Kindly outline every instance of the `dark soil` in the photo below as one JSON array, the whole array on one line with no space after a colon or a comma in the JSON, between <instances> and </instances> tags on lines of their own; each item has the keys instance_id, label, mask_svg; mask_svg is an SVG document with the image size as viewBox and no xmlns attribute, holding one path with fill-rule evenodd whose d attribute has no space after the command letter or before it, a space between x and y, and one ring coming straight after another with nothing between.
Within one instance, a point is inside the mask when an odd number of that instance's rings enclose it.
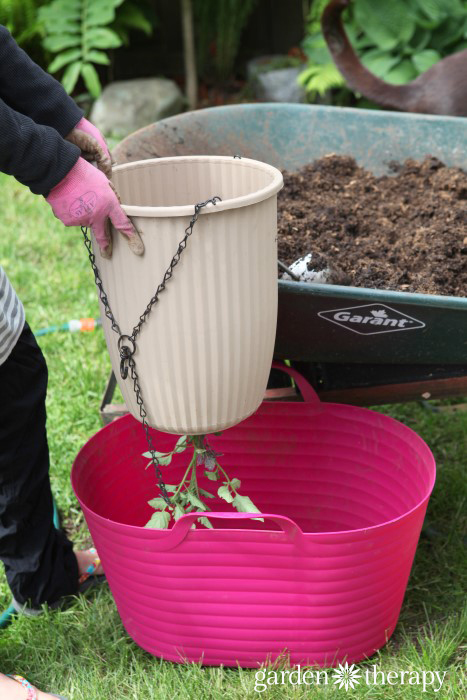
<instances>
[{"instance_id":1,"label":"dark soil","mask_svg":"<svg viewBox=\"0 0 467 700\"><path fill-rule=\"evenodd\" d=\"M311 251L313 269L332 268L330 283L401 291L460 296L467 296L467 173L458 168L448 167L435 158L428 157L421 163L409 159L403 164L391 163L392 174L378 177L358 166L352 157L329 155L316 161L297 172L284 172L284 187L278 197L279 219L279 259L288 265Z\"/></svg>"}]
</instances>

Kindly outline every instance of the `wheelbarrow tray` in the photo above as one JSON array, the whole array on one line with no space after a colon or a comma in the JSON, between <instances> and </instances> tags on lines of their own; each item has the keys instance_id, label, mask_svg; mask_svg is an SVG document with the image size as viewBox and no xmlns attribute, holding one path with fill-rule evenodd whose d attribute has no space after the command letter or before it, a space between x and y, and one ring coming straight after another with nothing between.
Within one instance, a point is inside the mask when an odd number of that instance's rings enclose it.
<instances>
[{"instance_id":1,"label":"wheelbarrow tray","mask_svg":"<svg viewBox=\"0 0 467 700\"><path fill-rule=\"evenodd\" d=\"M403 161L407 158L421 159L428 154L442 160L446 165L464 167L467 161L467 119L391 112L292 104L266 104L262 103L217 107L186 113L157 122L130 135L115 148L114 155L119 163L163 156L190 154L236 154L264 161L281 168L294 170L329 153L352 155L360 165L377 174L386 174L388 161ZM453 365L465 363L467 355L467 299L463 298L339 286L280 281L278 322L275 357L313 362L429 365L434 364ZM374 317L382 321L380 326L368 323Z\"/></svg>"}]
</instances>

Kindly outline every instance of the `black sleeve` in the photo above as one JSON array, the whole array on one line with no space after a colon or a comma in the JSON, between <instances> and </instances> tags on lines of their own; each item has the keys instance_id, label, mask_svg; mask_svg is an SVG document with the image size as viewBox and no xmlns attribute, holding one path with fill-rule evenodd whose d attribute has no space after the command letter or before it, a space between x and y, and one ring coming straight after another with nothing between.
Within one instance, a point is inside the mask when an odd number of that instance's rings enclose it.
<instances>
[{"instance_id":1,"label":"black sleeve","mask_svg":"<svg viewBox=\"0 0 467 700\"><path fill-rule=\"evenodd\" d=\"M60 83L36 64L29 57L16 43L10 33L4 26L0 25L0 98L16 111L28 116L36 123L52 127L64 137L69 133L83 116L83 112L68 95Z\"/></svg>"},{"instance_id":2,"label":"black sleeve","mask_svg":"<svg viewBox=\"0 0 467 700\"><path fill-rule=\"evenodd\" d=\"M37 124L28 117L14 110L0 98L0 171L12 175L20 182L30 188L33 193L47 196L51 189L62 180L77 161L80 155L80 149L67 141L52 127Z\"/></svg>"}]
</instances>

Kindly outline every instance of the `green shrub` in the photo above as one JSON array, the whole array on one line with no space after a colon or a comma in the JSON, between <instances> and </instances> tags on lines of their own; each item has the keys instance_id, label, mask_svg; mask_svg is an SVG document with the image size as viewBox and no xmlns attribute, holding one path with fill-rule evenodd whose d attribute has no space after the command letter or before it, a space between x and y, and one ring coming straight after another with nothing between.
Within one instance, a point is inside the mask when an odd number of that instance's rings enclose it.
<instances>
[{"instance_id":1,"label":"green shrub","mask_svg":"<svg viewBox=\"0 0 467 700\"><path fill-rule=\"evenodd\" d=\"M197 58L199 73L204 76L212 68L215 76L218 80L223 81L231 77L240 42L242 32L253 10L257 4L257 0L194 0L195 28L197 47Z\"/></svg>"},{"instance_id":2,"label":"green shrub","mask_svg":"<svg viewBox=\"0 0 467 700\"><path fill-rule=\"evenodd\" d=\"M45 4L46 0L0 0L0 24L6 27L11 33L19 45L26 50L31 57L42 65L45 65L45 57L44 52L41 46L41 35L40 26L37 20L39 8Z\"/></svg>"},{"instance_id":3,"label":"green shrub","mask_svg":"<svg viewBox=\"0 0 467 700\"><path fill-rule=\"evenodd\" d=\"M355 0L343 14L344 26L350 41L365 67L378 77L392 84L402 84L412 80L445 56L467 47L467 0L368 0ZM350 92L345 86L345 81L333 62L320 28L320 17L329 0L315 0L311 9L303 49L308 58L308 65L298 78L312 98L338 88Z\"/></svg>"},{"instance_id":4,"label":"green shrub","mask_svg":"<svg viewBox=\"0 0 467 700\"><path fill-rule=\"evenodd\" d=\"M97 97L101 91L101 83L95 65L106 65L110 63L108 51L119 47L128 39L127 28L136 28L148 34L152 33L152 26L138 6L134 3L122 0L55 0L39 10L39 17L45 36L43 43L44 48L56 56L47 69L52 73L63 71L61 81L68 94L73 91L80 76L92 97Z\"/></svg>"}]
</instances>

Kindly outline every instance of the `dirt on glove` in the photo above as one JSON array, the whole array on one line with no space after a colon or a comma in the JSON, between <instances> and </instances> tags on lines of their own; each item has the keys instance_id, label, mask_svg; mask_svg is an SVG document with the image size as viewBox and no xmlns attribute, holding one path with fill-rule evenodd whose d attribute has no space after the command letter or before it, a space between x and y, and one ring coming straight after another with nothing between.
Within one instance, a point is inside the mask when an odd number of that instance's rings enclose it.
<instances>
[{"instance_id":1,"label":"dirt on glove","mask_svg":"<svg viewBox=\"0 0 467 700\"><path fill-rule=\"evenodd\" d=\"M427 157L422 163L407 159L403 164L391 163L389 175L377 176L356 165L354 158L330 154L295 172L284 172L284 187L278 197L279 259L288 265L311 251L313 255L311 266L316 270L328 267L332 270L330 283L372 288L467 297L467 173L458 168L446 166L436 158Z\"/></svg>"}]
</instances>

